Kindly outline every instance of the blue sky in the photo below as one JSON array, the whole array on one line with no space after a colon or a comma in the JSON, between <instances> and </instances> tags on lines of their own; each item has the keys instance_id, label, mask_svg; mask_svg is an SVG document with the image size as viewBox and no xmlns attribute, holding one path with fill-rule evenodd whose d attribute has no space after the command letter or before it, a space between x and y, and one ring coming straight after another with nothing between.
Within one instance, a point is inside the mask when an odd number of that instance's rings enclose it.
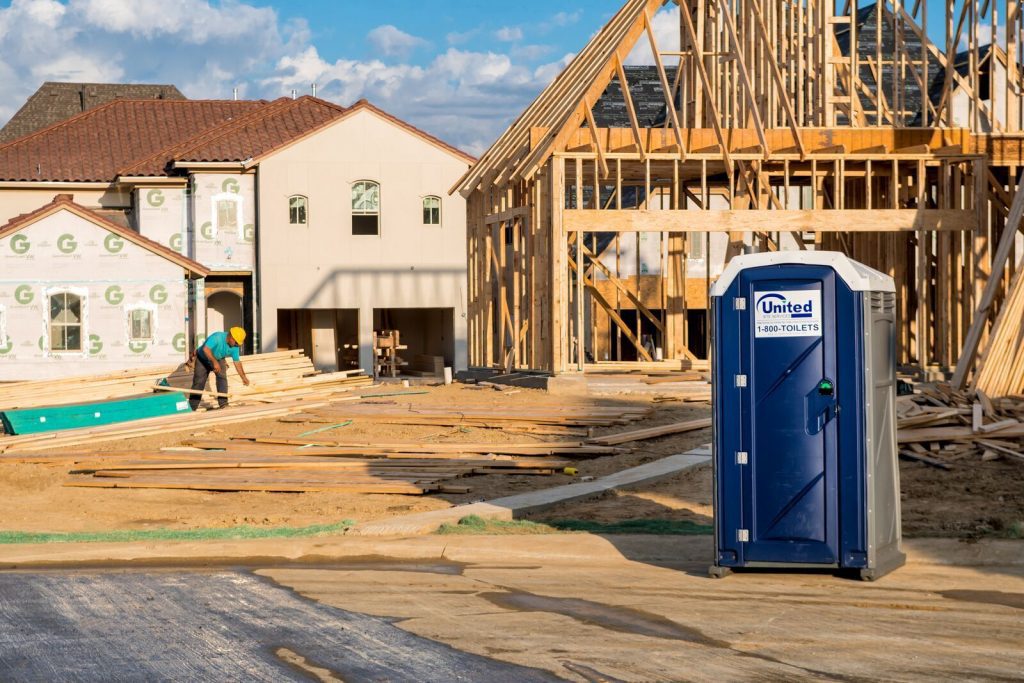
<instances>
[{"instance_id":1,"label":"blue sky","mask_svg":"<svg viewBox=\"0 0 1024 683\"><path fill-rule=\"evenodd\" d=\"M5 122L44 81L171 83L193 98L229 98L236 87L241 97L269 99L308 91L317 82L319 96L346 106L364 97L384 109L472 153L482 153L621 5L622 0L519 0L504 3L459 0L0 0L0 123ZM678 50L678 19L665 9L653 18L661 50ZM929 33L944 48L943 1L930 0Z\"/></svg>"},{"instance_id":2,"label":"blue sky","mask_svg":"<svg viewBox=\"0 0 1024 683\"><path fill-rule=\"evenodd\" d=\"M530 0L504 4L464 0L391 0L387 2L290 0L8 0L0 3L0 122L5 122L44 80L172 83L191 98L229 98L236 87L241 97L268 98L307 93L315 81L320 96L346 106L364 96L386 110L474 154L484 150L620 6L620 0L568 0L556 3Z\"/></svg>"}]
</instances>

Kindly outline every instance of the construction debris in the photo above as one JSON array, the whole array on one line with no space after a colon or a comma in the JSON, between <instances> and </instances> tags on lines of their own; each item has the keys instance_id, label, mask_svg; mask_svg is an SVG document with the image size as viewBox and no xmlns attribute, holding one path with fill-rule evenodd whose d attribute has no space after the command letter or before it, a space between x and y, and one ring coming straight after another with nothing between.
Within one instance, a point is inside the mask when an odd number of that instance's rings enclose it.
<instances>
[{"instance_id":1,"label":"construction debris","mask_svg":"<svg viewBox=\"0 0 1024 683\"><path fill-rule=\"evenodd\" d=\"M1024 461L1024 395L992 399L982 390L968 392L955 390L948 384L920 385L913 396L897 397L898 441L901 457L946 470L961 461L1004 459Z\"/></svg>"}]
</instances>

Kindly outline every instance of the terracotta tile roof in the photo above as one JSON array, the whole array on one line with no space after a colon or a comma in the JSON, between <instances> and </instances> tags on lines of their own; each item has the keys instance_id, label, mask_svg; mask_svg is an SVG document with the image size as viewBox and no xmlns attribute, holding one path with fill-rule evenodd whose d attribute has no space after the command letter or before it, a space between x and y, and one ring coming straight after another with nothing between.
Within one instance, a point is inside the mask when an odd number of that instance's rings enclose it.
<instances>
[{"instance_id":1,"label":"terracotta tile roof","mask_svg":"<svg viewBox=\"0 0 1024 683\"><path fill-rule=\"evenodd\" d=\"M262 156L318 129L344 114L346 109L318 98L304 96L298 99L280 98L242 116L163 149L125 169L119 174L125 176L166 176L173 161L196 162L242 161Z\"/></svg>"},{"instance_id":2,"label":"terracotta tile roof","mask_svg":"<svg viewBox=\"0 0 1024 683\"><path fill-rule=\"evenodd\" d=\"M470 155L362 100L347 109L318 98L306 96L297 99L281 98L273 101L157 100L115 100L0 147L0 181L34 181L111 182L120 177L157 177L179 174L173 168L173 162L237 162L261 158L356 112L368 110L468 163L475 161Z\"/></svg>"},{"instance_id":3,"label":"terracotta tile roof","mask_svg":"<svg viewBox=\"0 0 1024 683\"><path fill-rule=\"evenodd\" d=\"M0 130L0 143L8 142L115 99L129 99L134 100L155 99L182 100L186 97L173 85L110 83L45 82Z\"/></svg>"},{"instance_id":4,"label":"terracotta tile roof","mask_svg":"<svg viewBox=\"0 0 1024 683\"><path fill-rule=\"evenodd\" d=\"M120 170L160 150L266 105L264 101L176 100L115 100L94 108L0 147L0 181L113 181Z\"/></svg>"},{"instance_id":5,"label":"terracotta tile roof","mask_svg":"<svg viewBox=\"0 0 1024 683\"><path fill-rule=\"evenodd\" d=\"M52 201L28 213L14 217L4 225L0 225L0 239L16 232L60 210L65 209L123 238L184 268L191 275L197 277L207 277L211 271L197 262L132 230L114 222L94 211L75 203L71 194L57 194Z\"/></svg>"}]
</instances>

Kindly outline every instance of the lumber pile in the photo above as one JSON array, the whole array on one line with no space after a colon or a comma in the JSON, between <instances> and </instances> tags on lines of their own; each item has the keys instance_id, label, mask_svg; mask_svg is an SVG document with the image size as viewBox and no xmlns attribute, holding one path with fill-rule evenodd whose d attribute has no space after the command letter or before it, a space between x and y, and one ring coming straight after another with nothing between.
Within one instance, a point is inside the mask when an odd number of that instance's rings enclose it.
<instances>
[{"instance_id":1,"label":"lumber pile","mask_svg":"<svg viewBox=\"0 0 1024 683\"><path fill-rule=\"evenodd\" d=\"M249 387L244 385L233 363L228 362L229 401L234 404L265 403L314 395L321 397L372 384L372 380L360 370L349 370L331 373L321 373L314 368L312 361L301 349L246 356L241 360L250 383ZM166 378L171 388L156 386L155 390L187 389L191 387L193 368L189 363L178 368ZM215 378L210 376L207 386L207 396L215 396Z\"/></svg>"},{"instance_id":2,"label":"lumber pile","mask_svg":"<svg viewBox=\"0 0 1024 683\"><path fill-rule=\"evenodd\" d=\"M225 451L130 453L114 462L76 465L64 485L74 487L192 489L196 490L290 492L323 491L420 495L431 492L467 493L471 487L451 483L454 479L483 474L550 475L568 466L569 461L552 457L529 457L486 454L447 454L443 458L398 453L372 457L324 455L319 448L293 449L287 453L273 454L241 444Z\"/></svg>"},{"instance_id":3,"label":"lumber pile","mask_svg":"<svg viewBox=\"0 0 1024 683\"><path fill-rule=\"evenodd\" d=\"M76 461L66 486L102 488L144 488L284 492L323 491L420 495L432 492L469 493L470 486L452 481L476 474L550 475L581 459L629 453L621 444L672 435L709 427L711 419L700 419L581 440L549 441L521 443L455 442L367 442L323 438L323 434L350 423L346 422L308 431L294 438L242 436L225 439L186 439L179 447L156 450L131 450L105 455L102 461L90 453L65 453L41 457L28 454L11 454L3 459ZM600 418L584 417L575 410L563 408L564 415L550 419L599 420L609 424L628 422L636 415L629 410L598 410Z\"/></svg>"},{"instance_id":4,"label":"lumber pile","mask_svg":"<svg viewBox=\"0 0 1024 683\"><path fill-rule=\"evenodd\" d=\"M901 457L942 469L951 469L956 461L1005 459L1024 462L1024 396L991 398L982 390L969 392L956 390L947 384L919 385L916 395L898 397L897 402L897 439Z\"/></svg>"},{"instance_id":5,"label":"lumber pile","mask_svg":"<svg viewBox=\"0 0 1024 683\"><path fill-rule=\"evenodd\" d=\"M201 430L212 426L280 417L328 405L328 401L324 400L299 399L254 406L230 406L221 410L197 413L190 412L95 427L14 436L0 437L0 455L16 450L22 452L53 451L57 449L97 442L119 440L156 435L181 430ZM3 460L12 460L4 455Z\"/></svg>"},{"instance_id":6,"label":"lumber pile","mask_svg":"<svg viewBox=\"0 0 1024 683\"><path fill-rule=\"evenodd\" d=\"M96 375L57 379L8 383L0 389L0 411L17 409L109 400L159 391L191 388L193 365L189 364L154 366ZM359 370L320 374L301 350L243 356L242 361L252 385L245 387L232 363L228 363L229 399L234 403L264 403L275 400L351 388L371 384L372 380ZM211 396L216 391L212 376L207 387ZM169 386L158 386L164 379Z\"/></svg>"},{"instance_id":7,"label":"lumber pile","mask_svg":"<svg viewBox=\"0 0 1024 683\"><path fill-rule=\"evenodd\" d=\"M979 361L973 386L989 396L1000 397L1024 393L1024 278L1022 269L1015 276L994 324L984 352ZM1024 189L1018 193L1024 197Z\"/></svg>"}]
</instances>

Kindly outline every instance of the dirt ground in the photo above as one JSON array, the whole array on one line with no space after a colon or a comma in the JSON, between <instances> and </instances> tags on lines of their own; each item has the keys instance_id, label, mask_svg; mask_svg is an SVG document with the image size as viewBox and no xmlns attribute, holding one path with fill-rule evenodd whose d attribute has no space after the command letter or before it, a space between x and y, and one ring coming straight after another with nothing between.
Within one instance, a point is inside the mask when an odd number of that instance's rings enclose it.
<instances>
[{"instance_id":1,"label":"dirt ground","mask_svg":"<svg viewBox=\"0 0 1024 683\"><path fill-rule=\"evenodd\" d=\"M0 461L0 524L3 530L67 532L148 529L181 529L238 526L304 526L349 520L363 522L574 482L573 476L499 475L475 476L459 482L473 487L471 493L418 496L318 492L302 493L217 493L181 490L72 488L63 486L71 461L54 464L15 464ZM907 536L954 536L1012 535L1024 519L1024 463L998 461L957 463L951 472L915 463L901 463L904 531ZM708 523L711 516L711 467L703 467L655 484L615 492L598 499L564 505L533 515L533 519L579 519L608 522L629 519L672 519ZM395 405L430 406L486 405L498 410L504 407L580 404L603 406L650 405L650 396L568 398L528 389L505 392L454 385L428 388L426 394L385 397L373 400ZM525 443L558 439L490 429L371 424L359 421L321 436L369 443L403 441ZM80 461L101 462L119 453L178 445L188 437L220 438L246 436L292 437L325 423L300 423L269 419L190 432L186 431L74 448L83 455ZM636 443L632 453L578 461L578 476L601 476L688 450L710 441L709 429ZM706 403L658 403L651 418L628 426L594 429L597 435L704 417L711 411Z\"/></svg>"}]
</instances>

